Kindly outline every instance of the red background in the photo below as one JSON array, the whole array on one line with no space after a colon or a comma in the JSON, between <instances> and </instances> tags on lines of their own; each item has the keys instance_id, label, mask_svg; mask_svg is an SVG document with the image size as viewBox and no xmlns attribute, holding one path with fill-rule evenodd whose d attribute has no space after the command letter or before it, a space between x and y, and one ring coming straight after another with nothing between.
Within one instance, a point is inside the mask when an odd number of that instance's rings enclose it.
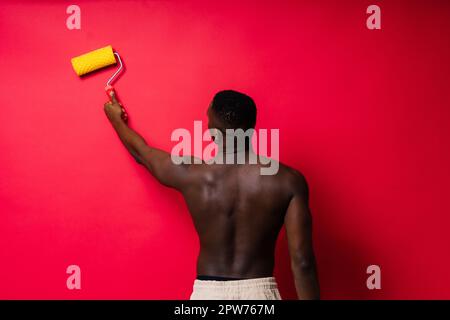
<instances>
[{"instance_id":1,"label":"red background","mask_svg":"<svg viewBox=\"0 0 450 320\"><path fill-rule=\"evenodd\" d=\"M259 109L258 128L280 128L280 160L302 171L309 181L314 222L314 238L323 298L389 299L398 298L450 298L449 171L449 56L450 6L448 1L312 1L234 2L119 1L76 2L81 8L81 30L66 29L66 9L72 2L3 2L0 6L0 80L2 112L0 130L0 298L102 298L173 299L190 297L199 243L182 197L174 191L161 186L127 154L103 114L104 84L115 68L110 68L81 79L74 74L69 58L109 44L121 54L128 69L115 86L132 119L132 125L153 145L171 151L170 133L176 128L193 128L193 120L206 120L206 109L215 91L232 88L253 96ZM296 298L283 234L277 248L276 275L284 298ZM382 31L366 29L366 6L376 3L382 8ZM366 288L366 267L372 263L381 266L383 289L371 291ZM82 290L66 289L66 266L77 263L82 270Z\"/></svg>"}]
</instances>

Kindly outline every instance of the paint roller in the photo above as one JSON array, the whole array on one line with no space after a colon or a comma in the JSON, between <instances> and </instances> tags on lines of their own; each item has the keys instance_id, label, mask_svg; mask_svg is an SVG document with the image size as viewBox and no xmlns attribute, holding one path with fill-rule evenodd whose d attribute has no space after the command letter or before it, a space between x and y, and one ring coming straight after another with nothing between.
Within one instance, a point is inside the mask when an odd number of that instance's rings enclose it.
<instances>
[{"instance_id":1,"label":"paint roller","mask_svg":"<svg viewBox=\"0 0 450 320\"><path fill-rule=\"evenodd\" d=\"M106 84L105 90L109 98L110 98L111 91L115 91L112 85L112 83L123 69L123 66L121 58L119 54L113 50L112 46L108 44L108 46L98 49L76 57L72 58L71 61L74 70L78 76L81 76L94 71L114 64L119 63L119 67L116 71L108 80Z\"/></svg>"}]
</instances>

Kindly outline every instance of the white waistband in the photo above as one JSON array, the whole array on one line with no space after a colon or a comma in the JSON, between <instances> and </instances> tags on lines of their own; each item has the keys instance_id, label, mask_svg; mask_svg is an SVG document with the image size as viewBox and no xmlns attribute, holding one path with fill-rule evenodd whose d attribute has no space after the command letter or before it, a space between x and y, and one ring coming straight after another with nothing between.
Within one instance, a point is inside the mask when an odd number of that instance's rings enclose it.
<instances>
[{"instance_id":1,"label":"white waistband","mask_svg":"<svg viewBox=\"0 0 450 320\"><path fill-rule=\"evenodd\" d=\"M198 289L199 288L256 288L275 289L277 288L277 284L274 277L266 277L262 278L258 278L239 280L215 281L217 280L200 280L196 279L194 283L194 288Z\"/></svg>"}]
</instances>

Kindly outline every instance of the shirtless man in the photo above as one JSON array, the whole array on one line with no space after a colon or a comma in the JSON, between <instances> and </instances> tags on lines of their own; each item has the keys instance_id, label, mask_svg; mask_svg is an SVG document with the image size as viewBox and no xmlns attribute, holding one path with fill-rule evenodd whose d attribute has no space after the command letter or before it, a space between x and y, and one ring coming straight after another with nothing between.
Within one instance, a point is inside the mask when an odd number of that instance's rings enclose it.
<instances>
[{"instance_id":1,"label":"shirtless man","mask_svg":"<svg viewBox=\"0 0 450 320\"><path fill-rule=\"evenodd\" d=\"M200 240L200 251L197 263L197 274L191 299L281 299L273 274L274 264L274 253L277 237L282 226L286 227L291 263L298 299L319 299L319 289L312 243L311 217L308 202L308 188L304 177L298 171L281 164L277 173L273 175L261 175L261 163L251 163L247 155L245 164L194 164L174 164L170 154L148 145L144 139L127 124L128 116L113 92L110 100L104 106L105 113L123 144L138 163L142 165L162 184L175 189L183 194ZM256 121L256 107L250 96L231 90L227 90L216 93L207 112L209 129L216 128L225 135L227 129L247 129L254 128ZM244 150L235 149L236 157L239 152L252 152L247 141ZM225 156L219 152L217 156Z\"/></svg>"}]
</instances>

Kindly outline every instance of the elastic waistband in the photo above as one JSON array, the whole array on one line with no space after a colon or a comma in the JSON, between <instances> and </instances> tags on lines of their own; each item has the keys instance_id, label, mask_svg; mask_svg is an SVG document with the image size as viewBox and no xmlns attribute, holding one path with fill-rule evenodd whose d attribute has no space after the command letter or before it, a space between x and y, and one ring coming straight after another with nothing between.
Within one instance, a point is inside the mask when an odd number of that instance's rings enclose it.
<instances>
[{"instance_id":1,"label":"elastic waistband","mask_svg":"<svg viewBox=\"0 0 450 320\"><path fill-rule=\"evenodd\" d=\"M198 280L211 281L229 281L244 280L241 278L226 277L220 276L216 276L202 275L198 275L196 279Z\"/></svg>"},{"instance_id":2,"label":"elastic waistband","mask_svg":"<svg viewBox=\"0 0 450 320\"><path fill-rule=\"evenodd\" d=\"M262 278L257 278L240 280L226 281L202 280L195 279L194 284L194 288L198 289L201 288L257 288L272 289L276 289L277 285L276 281L274 277L266 277Z\"/></svg>"}]
</instances>

